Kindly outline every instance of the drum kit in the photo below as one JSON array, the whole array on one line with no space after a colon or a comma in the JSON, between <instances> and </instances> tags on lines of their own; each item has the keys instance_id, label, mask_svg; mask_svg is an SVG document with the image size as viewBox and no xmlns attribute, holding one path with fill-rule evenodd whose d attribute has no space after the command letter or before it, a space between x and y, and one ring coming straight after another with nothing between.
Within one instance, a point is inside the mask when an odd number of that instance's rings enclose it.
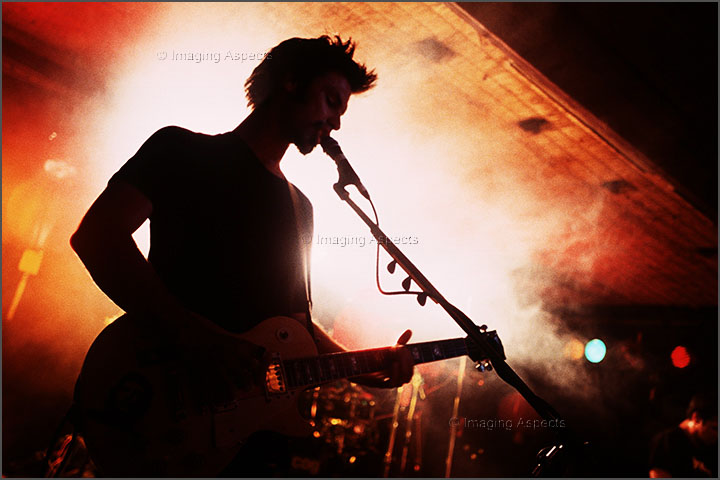
<instances>
[{"instance_id":1,"label":"drum kit","mask_svg":"<svg viewBox=\"0 0 720 480\"><path fill-rule=\"evenodd\" d=\"M376 419L377 399L358 385L347 381L339 381L304 392L300 398L299 405L301 414L313 425L313 436L310 441L306 439L291 442L292 459L291 466L294 474L302 475L304 473L314 476L364 476L363 474L375 474L381 467L382 455L378 447L379 432Z\"/></svg>"},{"instance_id":2,"label":"drum kit","mask_svg":"<svg viewBox=\"0 0 720 480\"><path fill-rule=\"evenodd\" d=\"M346 380L324 385L303 393L300 399L300 412L313 425L313 437L309 440L291 442L291 467L293 476L362 477L416 476L421 473L421 459L422 453L420 423L421 406L418 401L425 398L421 376L417 371L410 383L393 391L381 391L374 395L368 392L360 386Z\"/></svg>"}]
</instances>

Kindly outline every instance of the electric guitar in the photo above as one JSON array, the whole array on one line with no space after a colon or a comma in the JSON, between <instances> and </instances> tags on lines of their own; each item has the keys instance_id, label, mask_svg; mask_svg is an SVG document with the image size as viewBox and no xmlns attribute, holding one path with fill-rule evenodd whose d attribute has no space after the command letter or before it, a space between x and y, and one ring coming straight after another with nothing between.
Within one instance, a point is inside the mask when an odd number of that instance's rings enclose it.
<instances>
[{"instance_id":1,"label":"electric guitar","mask_svg":"<svg viewBox=\"0 0 720 480\"><path fill-rule=\"evenodd\" d=\"M390 347L320 355L308 331L295 319L273 316L241 335L227 333L230 344L248 341L271 352L269 364L263 366L257 381L244 390L235 388L231 397L218 401L195 382L175 357L147 335L141 321L126 314L106 327L94 341L86 357L75 387L74 402L81 420L80 429L92 459L103 475L112 477L157 476L184 477L215 477L234 458L247 438L256 431L269 430L292 436L311 435L311 425L299 413L296 397L302 390L335 380L384 371L391 360ZM477 362L485 358L482 351L469 339L458 338L407 345L415 365L467 355ZM482 334L502 353L502 344L493 330Z\"/></svg>"}]
</instances>

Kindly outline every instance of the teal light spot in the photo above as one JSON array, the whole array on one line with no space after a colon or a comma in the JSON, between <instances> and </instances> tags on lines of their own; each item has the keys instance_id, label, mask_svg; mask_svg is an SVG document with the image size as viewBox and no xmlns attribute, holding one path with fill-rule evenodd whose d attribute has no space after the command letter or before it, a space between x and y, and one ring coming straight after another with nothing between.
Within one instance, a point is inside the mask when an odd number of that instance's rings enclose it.
<instances>
[{"instance_id":1,"label":"teal light spot","mask_svg":"<svg viewBox=\"0 0 720 480\"><path fill-rule=\"evenodd\" d=\"M585 347L585 356L588 361L593 363L597 363L601 362L604 358L607 350L606 346L602 340L598 339L593 339L588 342Z\"/></svg>"}]
</instances>

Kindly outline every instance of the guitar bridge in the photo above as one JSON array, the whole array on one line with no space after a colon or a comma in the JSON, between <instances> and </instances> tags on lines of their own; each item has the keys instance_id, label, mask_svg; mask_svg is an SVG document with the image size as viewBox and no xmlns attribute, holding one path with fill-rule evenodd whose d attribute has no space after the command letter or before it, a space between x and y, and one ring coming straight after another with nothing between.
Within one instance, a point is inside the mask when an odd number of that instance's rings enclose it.
<instances>
[{"instance_id":1,"label":"guitar bridge","mask_svg":"<svg viewBox=\"0 0 720 480\"><path fill-rule=\"evenodd\" d=\"M282 367L282 363L278 354L273 354L271 362L266 371L265 383L267 394L283 394L287 392L284 372Z\"/></svg>"}]
</instances>

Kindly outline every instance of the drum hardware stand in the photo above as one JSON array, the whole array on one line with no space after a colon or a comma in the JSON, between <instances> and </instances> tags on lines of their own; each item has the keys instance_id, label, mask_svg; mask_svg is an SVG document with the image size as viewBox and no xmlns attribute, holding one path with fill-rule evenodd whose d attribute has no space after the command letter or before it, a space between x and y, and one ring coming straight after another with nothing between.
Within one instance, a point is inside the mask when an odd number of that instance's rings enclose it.
<instances>
[{"instance_id":1,"label":"drum hardware stand","mask_svg":"<svg viewBox=\"0 0 720 480\"><path fill-rule=\"evenodd\" d=\"M392 455L394 448L395 440L399 423L399 416L402 394L404 390L404 385L397 388L395 405L394 406L388 448L384 456L384 464L383 477L386 478L389 476L389 472L392 462Z\"/></svg>"},{"instance_id":2,"label":"drum hardware stand","mask_svg":"<svg viewBox=\"0 0 720 480\"><path fill-rule=\"evenodd\" d=\"M424 400L425 396L422 390L423 378L416 370L409 384L397 388L396 399L393 411L390 435L386 452L384 458L384 466L383 477L388 478L391 468L399 424L401 407L407 387L411 388L410 393L410 398L406 417L404 439L400 459L400 466L397 473L404 476L407 463L408 454L413 432L413 425L416 431L418 449L415 454L414 470L419 470L421 453L419 449L421 444L419 436L420 432L419 415L417 407L417 401L419 397Z\"/></svg>"},{"instance_id":3,"label":"drum hardware stand","mask_svg":"<svg viewBox=\"0 0 720 480\"><path fill-rule=\"evenodd\" d=\"M419 423L415 413L417 405L417 401L422 387L423 379L419 372L416 371L411 379L412 391L406 421L405 435L401 457L400 470L400 474L405 474L408 453L412 435L413 426L415 426L416 430L419 430ZM419 452L416 452L416 459L419 454Z\"/></svg>"},{"instance_id":4,"label":"drum hardware stand","mask_svg":"<svg viewBox=\"0 0 720 480\"><path fill-rule=\"evenodd\" d=\"M459 406L462 389L465 370L467 361L467 357L463 356L460 361L457 378L457 388L454 400L450 428L450 435L447 455L446 460L445 478L450 478L455 445L457 436L458 418Z\"/></svg>"}]
</instances>

